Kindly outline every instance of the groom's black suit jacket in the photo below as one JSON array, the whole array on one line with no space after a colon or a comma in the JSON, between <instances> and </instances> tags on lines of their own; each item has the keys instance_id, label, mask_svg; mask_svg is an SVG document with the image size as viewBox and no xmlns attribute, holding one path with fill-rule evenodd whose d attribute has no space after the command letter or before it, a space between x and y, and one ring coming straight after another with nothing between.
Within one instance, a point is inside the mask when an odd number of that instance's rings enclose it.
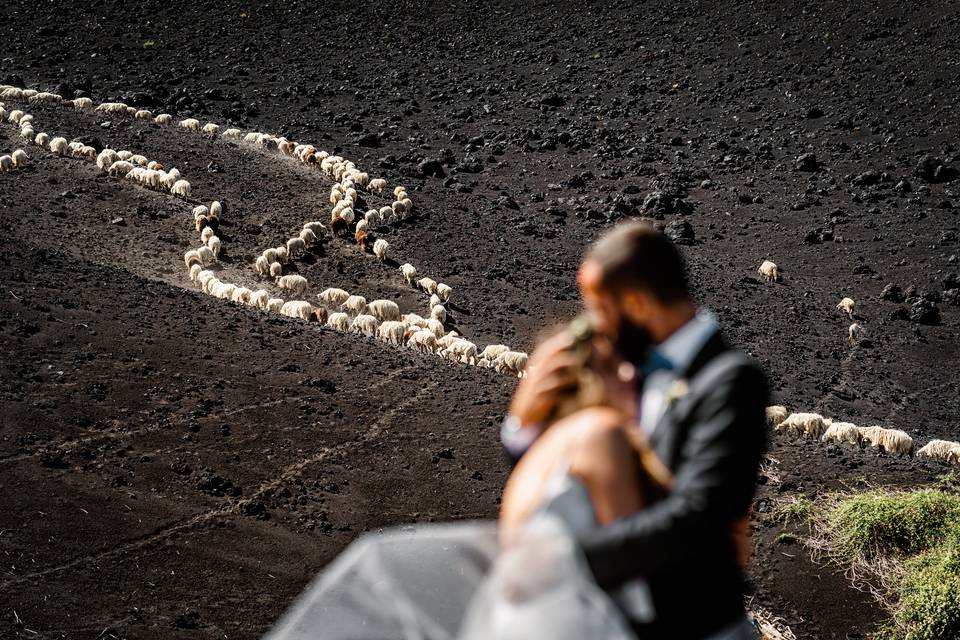
<instances>
[{"instance_id":1,"label":"groom's black suit jacket","mask_svg":"<svg viewBox=\"0 0 960 640\"><path fill-rule=\"evenodd\" d=\"M647 579L658 615L653 623L636 626L639 639L701 640L743 617L743 597L746 587L731 534L732 525L750 511L761 458L766 446L767 384L762 370L744 354L730 349L716 332L702 348L686 371L678 372L687 382L687 392L670 403L649 438L660 459L673 471L675 485L670 495L633 516L585 534L580 541L598 584L608 588L638 576Z\"/></svg>"}]
</instances>

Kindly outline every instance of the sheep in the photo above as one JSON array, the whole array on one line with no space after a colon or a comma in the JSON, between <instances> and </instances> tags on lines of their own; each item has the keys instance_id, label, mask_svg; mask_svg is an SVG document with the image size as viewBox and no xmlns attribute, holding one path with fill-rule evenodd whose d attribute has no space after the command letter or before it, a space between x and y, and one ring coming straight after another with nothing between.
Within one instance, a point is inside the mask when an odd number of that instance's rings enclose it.
<instances>
[{"instance_id":1,"label":"sheep","mask_svg":"<svg viewBox=\"0 0 960 640\"><path fill-rule=\"evenodd\" d=\"M779 281L780 277L778 266L770 260L764 260L758 269L758 272L764 281L773 282Z\"/></svg>"},{"instance_id":2,"label":"sheep","mask_svg":"<svg viewBox=\"0 0 960 640\"><path fill-rule=\"evenodd\" d=\"M417 281L417 285L427 293L430 294L435 294L437 290L438 283L434 280L428 277L424 277Z\"/></svg>"},{"instance_id":3,"label":"sheep","mask_svg":"<svg viewBox=\"0 0 960 640\"><path fill-rule=\"evenodd\" d=\"M857 426L848 422L831 422L826 429L821 437L821 442L834 442L838 444L842 444L847 443L861 446L862 442L862 436Z\"/></svg>"},{"instance_id":4,"label":"sheep","mask_svg":"<svg viewBox=\"0 0 960 640\"><path fill-rule=\"evenodd\" d=\"M50 139L50 135L44 132L40 132L42 133L37 134L34 141L37 146L43 147L47 145Z\"/></svg>"},{"instance_id":5,"label":"sheep","mask_svg":"<svg viewBox=\"0 0 960 640\"><path fill-rule=\"evenodd\" d=\"M377 239L374 243L373 248L373 253L382 261L386 261L390 247L389 243L385 240L381 239Z\"/></svg>"},{"instance_id":6,"label":"sheep","mask_svg":"<svg viewBox=\"0 0 960 640\"><path fill-rule=\"evenodd\" d=\"M214 256L218 257L221 249L221 242L219 238L215 235L210 237L207 243L208 248L213 252Z\"/></svg>"},{"instance_id":7,"label":"sheep","mask_svg":"<svg viewBox=\"0 0 960 640\"><path fill-rule=\"evenodd\" d=\"M912 455L913 445L913 439L903 431L894 429L889 429L879 426L873 426L869 427L860 427L859 430L864 440L877 447L891 454L902 455Z\"/></svg>"},{"instance_id":8,"label":"sheep","mask_svg":"<svg viewBox=\"0 0 960 640\"><path fill-rule=\"evenodd\" d=\"M297 295L302 295L308 287L308 280L302 276L293 274L279 277L277 279L277 285L281 288L290 290Z\"/></svg>"},{"instance_id":9,"label":"sheep","mask_svg":"<svg viewBox=\"0 0 960 640\"><path fill-rule=\"evenodd\" d=\"M279 313L285 303L284 299L276 298L270 298L266 304L266 309L270 311L275 313Z\"/></svg>"},{"instance_id":10,"label":"sheep","mask_svg":"<svg viewBox=\"0 0 960 640\"><path fill-rule=\"evenodd\" d=\"M173 185L180 179L181 175L178 169L172 168L160 177L160 185L167 189L172 189Z\"/></svg>"},{"instance_id":11,"label":"sheep","mask_svg":"<svg viewBox=\"0 0 960 640\"><path fill-rule=\"evenodd\" d=\"M422 329L418 330L408 329L408 337L406 343L408 347L423 353L436 353L437 349L437 339L435 335L428 330Z\"/></svg>"},{"instance_id":12,"label":"sheep","mask_svg":"<svg viewBox=\"0 0 960 640\"><path fill-rule=\"evenodd\" d=\"M21 128L28 124L31 124L34 120L34 115L26 113L19 118L19 124Z\"/></svg>"},{"instance_id":13,"label":"sheep","mask_svg":"<svg viewBox=\"0 0 960 640\"><path fill-rule=\"evenodd\" d=\"M207 134L212 136L217 134L220 128L216 123L208 122L203 126L202 131Z\"/></svg>"},{"instance_id":14,"label":"sheep","mask_svg":"<svg viewBox=\"0 0 960 640\"><path fill-rule=\"evenodd\" d=\"M367 187L369 191L379 194L385 189L387 185L387 181L382 178L377 178L369 181Z\"/></svg>"},{"instance_id":15,"label":"sheep","mask_svg":"<svg viewBox=\"0 0 960 640\"><path fill-rule=\"evenodd\" d=\"M218 217L223 214L223 206L221 202L217 201L213 201L211 204L209 209L211 214Z\"/></svg>"},{"instance_id":16,"label":"sheep","mask_svg":"<svg viewBox=\"0 0 960 640\"><path fill-rule=\"evenodd\" d=\"M447 313L445 308L441 305L437 305L432 307L430 312L432 318L442 323L445 323L447 318Z\"/></svg>"},{"instance_id":17,"label":"sheep","mask_svg":"<svg viewBox=\"0 0 960 640\"><path fill-rule=\"evenodd\" d=\"M346 313L340 312L335 312L330 314L326 322L326 326L337 331L346 332L350 330L350 318Z\"/></svg>"},{"instance_id":18,"label":"sheep","mask_svg":"<svg viewBox=\"0 0 960 640\"><path fill-rule=\"evenodd\" d=\"M109 113L128 114L128 107L125 103L117 102L106 102L98 105L95 110Z\"/></svg>"},{"instance_id":19,"label":"sheep","mask_svg":"<svg viewBox=\"0 0 960 640\"><path fill-rule=\"evenodd\" d=\"M197 250L188 250L184 255L184 261L187 268L190 269L193 264L198 264L202 265L202 261Z\"/></svg>"},{"instance_id":20,"label":"sheep","mask_svg":"<svg viewBox=\"0 0 960 640\"><path fill-rule=\"evenodd\" d=\"M154 118L154 122L159 125L168 125L172 123L172 115L165 113L163 113L158 115Z\"/></svg>"},{"instance_id":21,"label":"sheep","mask_svg":"<svg viewBox=\"0 0 960 640\"><path fill-rule=\"evenodd\" d=\"M249 298L252 292L249 288L243 287L238 287L232 292L231 300L235 302L246 304L249 302Z\"/></svg>"},{"instance_id":22,"label":"sheep","mask_svg":"<svg viewBox=\"0 0 960 640\"><path fill-rule=\"evenodd\" d=\"M515 374L519 377L523 377L525 368L527 367L528 356L525 352L511 351L507 351L498 356L494 362L494 368L499 373L506 373Z\"/></svg>"},{"instance_id":23,"label":"sheep","mask_svg":"<svg viewBox=\"0 0 960 640\"><path fill-rule=\"evenodd\" d=\"M123 160L117 160L110 165L107 171L109 175L116 177L121 175L126 176L132 171L134 167L130 162ZM54 144L51 141L51 146Z\"/></svg>"},{"instance_id":24,"label":"sheep","mask_svg":"<svg viewBox=\"0 0 960 640\"><path fill-rule=\"evenodd\" d=\"M371 302L366 306L369 314L374 316L380 321L399 321L401 317L399 306L393 301L383 299L379 299Z\"/></svg>"},{"instance_id":25,"label":"sheep","mask_svg":"<svg viewBox=\"0 0 960 640\"><path fill-rule=\"evenodd\" d=\"M214 295L214 290L222 284L219 279L213 276L202 281L202 289L206 294Z\"/></svg>"},{"instance_id":26,"label":"sheep","mask_svg":"<svg viewBox=\"0 0 960 640\"><path fill-rule=\"evenodd\" d=\"M269 300L269 294L266 290L260 289L251 293L248 300L248 305L261 309L265 309Z\"/></svg>"},{"instance_id":27,"label":"sheep","mask_svg":"<svg viewBox=\"0 0 960 640\"><path fill-rule=\"evenodd\" d=\"M0 173L12 172L15 168L11 155L4 155L0 157Z\"/></svg>"},{"instance_id":28,"label":"sheep","mask_svg":"<svg viewBox=\"0 0 960 640\"><path fill-rule=\"evenodd\" d=\"M196 280L203 289L206 285L211 279L215 279L215 272L208 270L204 270L197 273Z\"/></svg>"},{"instance_id":29,"label":"sheep","mask_svg":"<svg viewBox=\"0 0 960 640\"><path fill-rule=\"evenodd\" d=\"M7 117L9 122L14 123L18 123L25 114L22 110L12 110Z\"/></svg>"},{"instance_id":30,"label":"sheep","mask_svg":"<svg viewBox=\"0 0 960 640\"><path fill-rule=\"evenodd\" d=\"M191 190L191 186L188 181L181 179L176 181L170 189L171 194L186 198L190 196Z\"/></svg>"},{"instance_id":31,"label":"sheep","mask_svg":"<svg viewBox=\"0 0 960 640\"><path fill-rule=\"evenodd\" d=\"M98 168L105 172L109 171L111 165L119 159L116 152L112 149L108 148L104 148L98 155L96 159L96 164Z\"/></svg>"},{"instance_id":32,"label":"sheep","mask_svg":"<svg viewBox=\"0 0 960 640\"><path fill-rule=\"evenodd\" d=\"M311 231L317 238L326 232L327 228L322 222L316 221L311 221L303 224L303 229Z\"/></svg>"},{"instance_id":33,"label":"sheep","mask_svg":"<svg viewBox=\"0 0 960 640\"><path fill-rule=\"evenodd\" d=\"M502 354L510 351L510 346L499 344L495 344L491 345L488 345L480 352L477 364L482 367L489 368L493 366L493 362Z\"/></svg>"},{"instance_id":34,"label":"sheep","mask_svg":"<svg viewBox=\"0 0 960 640\"><path fill-rule=\"evenodd\" d=\"M50 92L38 92L29 98L29 102L35 104L60 104L63 100L62 96L58 94Z\"/></svg>"},{"instance_id":35,"label":"sheep","mask_svg":"<svg viewBox=\"0 0 960 640\"><path fill-rule=\"evenodd\" d=\"M278 261L277 258L277 252L275 248L268 248L263 251L262 255L267 261L267 262L271 264Z\"/></svg>"},{"instance_id":36,"label":"sheep","mask_svg":"<svg viewBox=\"0 0 960 640\"><path fill-rule=\"evenodd\" d=\"M853 299L848 297L844 297L836 306L836 309L842 311L848 315L851 320L854 318L853 314L855 303Z\"/></svg>"},{"instance_id":37,"label":"sheep","mask_svg":"<svg viewBox=\"0 0 960 640\"><path fill-rule=\"evenodd\" d=\"M364 220L367 224L369 228L375 228L379 226L381 222L381 218L379 213L376 209L372 209L367 211L364 215Z\"/></svg>"},{"instance_id":38,"label":"sheep","mask_svg":"<svg viewBox=\"0 0 960 640\"><path fill-rule=\"evenodd\" d=\"M378 329L379 323L376 318L370 315L361 314L356 316L353 320L350 326L350 332L360 334L369 337L375 337Z\"/></svg>"},{"instance_id":39,"label":"sheep","mask_svg":"<svg viewBox=\"0 0 960 640\"><path fill-rule=\"evenodd\" d=\"M960 464L960 442L949 441L936 439L929 442L917 451L918 454L924 455L929 457L944 460L956 464Z\"/></svg>"},{"instance_id":40,"label":"sheep","mask_svg":"<svg viewBox=\"0 0 960 640\"><path fill-rule=\"evenodd\" d=\"M287 250L286 246L279 246L275 248L276 254L276 260L282 264L288 263L290 258L289 252Z\"/></svg>"},{"instance_id":41,"label":"sheep","mask_svg":"<svg viewBox=\"0 0 960 640\"><path fill-rule=\"evenodd\" d=\"M460 338L460 334L456 331L452 331L437 338L437 344L439 348L445 349L456 340Z\"/></svg>"},{"instance_id":42,"label":"sheep","mask_svg":"<svg viewBox=\"0 0 960 640\"><path fill-rule=\"evenodd\" d=\"M149 110L145 110L141 109L136 111L134 115L134 119L149 120L153 119L153 114Z\"/></svg>"},{"instance_id":43,"label":"sheep","mask_svg":"<svg viewBox=\"0 0 960 640\"><path fill-rule=\"evenodd\" d=\"M299 301L288 301L284 303L280 310L280 314L286 316L293 318L299 318L305 321L309 321L313 307L309 302L297 300Z\"/></svg>"},{"instance_id":44,"label":"sheep","mask_svg":"<svg viewBox=\"0 0 960 640\"><path fill-rule=\"evenodd\" d=\"M862 326L858 323L854 322L849 326L848 331L848 343L854 344L861 340L865 332Z\"/></svg>"},{"instance_id":45,"label":"sheep","mask_svg":"<svg viewBox=\"0 0 960 640\"><path fill-rule=\"evenodd\" d=\"M27 140L33 140L35 137L35 131L29 124L21 129L20 136Z\"/></svg>"},{"instance_id":46,"label":"sheep","mask_svg":"<svg viewBox=\"0 0 960 640\"><path fill-rule=\"evenodd\" d=\"M456 339L440 354L450 359L472 365L476 365L477 361L477 348L475 344L464 339Z\"/></svg>"},{"instance_id":47,"label":"sheep","mask_svg":"<svg viewBox=\"0 0 960 640\"><path fill-rule=\"evenodd\" d=\"M345 302L350 298L350 294L346 290L335 288L328 288L317 295L318 299L330 305L335 305L339 306Z\"/></svg>"},{"instance_id":48,"label":"sheep","mask_svg":"<svg viewBox=\"0 0 960 640\"><path fill-rule=\"evenodd\" d=\"M50 141L49 146L51 152L56 155L66 155L68 149L68 145L66 139L62 137L55 137Z\"/></svg>"},{"instance_id":49,"label":"sheep","mask_svg":"<svg viewBox=\"0 0 960 640\"><path fill-rule=\"evenodd\" d=\"M775 430L794 436L799 435L805 435L816 438L821 438L826 428L826 424L823 416L815 413L793 413L776 426Z\"/></svg>"},{"instance_id":50,"label":"sheep","mask_svg":"<svg viewBox=\"0 0 960 640\"><path fill-rule=\"evenodd\" d=\"M305 247L311 246L317 242L317 237L313 231L305 228L300 231L299 235L299 239L304 243Z\"/></svg>"},{"instance_id":51,"label":"sheep","mask_svg":"<svg viewBox=\"0 0 960 640\"><path fill-rule=\"evenodd\" d=\"M198 232L202 233L205 228L211 228L212 232L212 224L211 226L212 219L201 215L195 219L195 228Z\"/></svg>"},{"instance_id":52,"label":"sheep","mask_svg":"<svg viewBox=\"0 0 960 640\"><path fill-rule=\"evenodd\" d=\"M428 308L432 308L436 306L444 306L443 302L440 297L436 294L432 294L428 304Z\"/></svg>"},{"instance_id":53,"label":"sheep","mask_svg":"<svg viewBox=\"0 0 960 640\"><path fill-rule=\"evenodd\" d=\"M29 158L25 151L21 149L16 149L11 155L12 162L14 167L18 168L26 164Z\"/></svg>"},{"instance_id":54,"label":"sheep","mask_svg":"<svg viewBox=\"0 0 960 640\"><path fill-rule=\"evenodd\" d=\"M292 259L298 254L306 252L307 245L301 238L297 237L288 240L286 244L287 255Z\"/></svg>"},{"instance_id":55,"label":"sheep","mask_svg":"<svg viewBox=\"0 0 960 640\"><path fill-rule=\"evenodd\" d=\"M37 90L29 89L23 89L21 94L23 98L29 99L36 95L37 95L38 91Z\"/></svg>"},{"instance_id":56,"label":"sheep","mask_svg":"<svg viewBox=\"0 0 960 640\"><path fill-rule=\"evenodd\" d=\"M388 206L384 206L377 211L383 225L388 225L395 219L394 210Z\"/></svg>"},{"instance_id":57,"label":"sheep","mask_svg":"<svg viewBox=\"0 0 960 640\"><path fill-rule=\"evenodd\" d=\"M224 130L220 137L230 139L239 139L242 135L242 130L235 128L229 128Z\"/></svg>"},{"instance_id":58,"label":"sheep","mask_svg":"<svg viewBox=\"0 0 960 640\"><path fill-rule=\"evenodd\" d=\"M769 426L775 429L783 422L787 419L788 413L786 408L780 404L766 407L766 417L768 426Z\"/></svg>"},{"instance_id":59,"label":"sheep","mask_svg":"<svg viewBox=\"0 0 960 640\"><path fill-rule=\"evenodd\" d=\"M367 243L367 239L368 235L366 231L362 230L356 230L354 237L355 241L362 254L366 252Z\"/></svg>"},{"instance_id":60,"label":"sheep","mask_svg":"<svg viewBox=\"0 0 960 640\"><path fill-rule=\"evenodd\" d=\"M366 311L367 305L366 300L363 296L357 295L350 295L340 306L341 310L357 315L361 315Z\"/></svg>"},{"instance_id":61,"label":"sheep","mask_svg":"<svg viewBox=\"0 0 960 640\"><path fill-rule=\"evenodd\" d=\"M209 246L201 246L196 250L200 258L203 265L208 266L216 261L216 255Z\"/></svg>"},{"instance_id":62,"label":"sheep","mask_svg":"<svg viewBox=\"0 0 960 640\"><path fill-rule=\"evenodd\" d=\"M423 327L429 330L434 333L437 337L441 337L445 334L445 329L443 323L435 319L431 318L424 321Z\"/></svg>"},{"instance_id":63,"label":"sheep","mask_svg":"<svg viewBox=\"0 0 960 640\"><path fill-rule=\"evenodd\" d=\"M406 328L401 322L392 320L382 322L378 330L378 338L388 343L399 346L403 344L406 332Z\"/></svg>"},{"instance_id":64,"label":"sheep","mask_svg":"<svg viewBox=\"0 0 960 640\"><path fill-rule=\"evenodd\" d=\"M200 274L203 270L201 265L197 264L192 264L189 269L189 276L191 281L196 281Z\"/></svg>"},{"instance_id":65,"label":"sheep","mask_svg":"<svg viewBox=\"0 0 960 640\"><path fill-rule=\"evenodd\" d=\"M93 103L92 99L85 97L76 98L72 101L72 105L74 109L78 111L86 109L92 107Z\"/></svg>"},{"instance_id":66,"label":"sheep","mask_svg":"<svg viewBox=\"0 0 960 640\"><path fill-rule=\"evenodd\" d=\"M19 100L23 98L23 90L19 88L6 85L0 85L0 98L6 98Z\"/></svg>"},{"instance_id":67,"label":"sheep","mask_svg":"<svg viewBox=\"0 0 960 640\"><path fill-rule=\"evenodd\" d=\"M269 275L270 271L270 264L266 257L261 255L256 258L254 267L256 272L260 276L265 276Z\"/></svg>"},{"instance_id":68,"label":"sheep","mask_svg":"<svg viewBox=\"0 0 960 640\"><path fill-rule=\"evenodd\" d=\"M121 150L116 152L117 157L121 160L125 160L126 161L130 159L134 155L131 151L127 150Z\"/></svg>"},{"instance_id":69,"label":"sheep","mask_svg":"<svg viewBox=\"0 0 960 640\"><path fill-rule=\"evenodd\" d=\"M444 303L448 302L452 293L452 288L444 283L438 283L436 286L436 294L442 299Z\"/></svg>"},{"instance_id":70,"label":"sheep","mask_svg":"<svg viewBox=\"0 0 960 640\"><path fill-rule=\"evenodd\" d=\"M362 219L356 222L355 231L358 235L360 232L368 232L369 226L365 219Z\"/></svg>"},{"instance_id":71,"label":"sheep","mask_svg":"<svg viewBox=\"0 0 960 640\"><path fill-rule=\"evenodd\" d=\"M189 118L179 121L178 125L183 128L194 131L200 131L200 124L199 120L193 118Z\"/></svg>"},{"instance_id":72,"label":"sheep","mask_svg":"<svg viewBox=\"0 0 960 640\"><path fill-rule=\"evenodd\" d=\"M405 207L401 201L396 201L392 203L391 207L395 217L402 220L406 211Z\"/></svg>"},{"instance_id":73,"label":"sheep","mask_svg":"<svg viewBox=\"0 0 960 640\"><path fill-rule=\"evenodd\" d=\"M279 278L282 274L282 264L278 262L274 262L269 264L269 274L271 278Z\"/></svg>"}]
</instances>

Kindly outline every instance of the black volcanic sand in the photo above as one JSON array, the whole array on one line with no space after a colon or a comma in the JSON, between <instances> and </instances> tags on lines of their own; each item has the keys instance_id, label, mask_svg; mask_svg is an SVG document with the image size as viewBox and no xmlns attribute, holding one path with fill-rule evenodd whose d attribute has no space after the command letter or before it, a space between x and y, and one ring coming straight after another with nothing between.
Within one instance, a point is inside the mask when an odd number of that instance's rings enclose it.
<instances>
[{"instance_id":1,"label":"black volcanic sand","mask_svg":"<svg viewBox=\"0 0 960 640\"><path fill-rule=\"evenodd\" d=\"M416 216L379 234L393 244L395 263L383 264L342 240L330 240L290 267L310 279L310 297L327 285L398 301L405 311L425 312L426 298L405 285L395 265L406 260L455 289L450 325L481 345L496 341L530 350L542 328L576 313L575 269L586 244L618 220L651 216L683 243L699 299L716 312L728 336L767 367L777 402L849 421L903 428L919 440L960 437L958 262L958 119L954 6L936 2L906 13L893 1L868 7L602 3L318 3L295 1L264 7L230 3L7 3L0 5L0 82L29 86L284 135L339 153L372 174L409 188ZM224 201L224 278L258 289L251 264L256 251L289 238L307 219L327 219L330 180L293 160L179 129L108 115L29 106L37 130L136 151L180 169L194 187L190 203L101 175L92 164L29 147L31 165L0 177L0 333L2 337L0 463L0 637L258 638L323 565L361 532L401 523L494 516L507 468L498 448L496 429L516 380L208 298L186 277L181 254L196 242L190 211L195 202ZM777 438L770 452L778 478L765 478L756 505L755 602L781 614L802 638L862 638L884 615L868 596L850 588L840 570L814 563L803 546L785 542L767 516L781 499L847 487L918 485L948 470L936 463ZM846 318L833 308L843 295L854 297L865 340L849 345ZM766 258L781 265L782 283L761 283L755 269ZM0 154L21 146L15 125L0 124Z\"/></svg>"}]
</instances>

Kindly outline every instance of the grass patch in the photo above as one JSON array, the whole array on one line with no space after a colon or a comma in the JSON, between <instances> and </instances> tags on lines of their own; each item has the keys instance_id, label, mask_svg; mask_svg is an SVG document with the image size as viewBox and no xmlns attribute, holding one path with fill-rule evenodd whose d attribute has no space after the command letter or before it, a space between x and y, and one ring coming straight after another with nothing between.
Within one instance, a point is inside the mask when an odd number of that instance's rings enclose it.
<instances>
[{"instance_id":1,"label":"grass patch","mask_svg":"<svg viewBox=\"0 0 960 640\"><path fill-rule=\"evenodd\" d=\"M825 509L818 509L813 517L818 547L833 559L850 567L853 580L870 588L891 610L892 619L874 635L879 640L937 640L960 637L960 495L943 489L939 488L902 492L877 491L829 496Z\"/></svg>"},{"instance_id":2,"label":"grass patch","mask_svg":"<svg viewBox=\"0 0 960 640\"><path fill-rule=\"evenodd\" d=\"M774 520L786 523L802 523L808 521L814 515L816 508L814 501L803 496L787 499L778 505L773 511L771 515Z\"/></svg>"}]
</instances>

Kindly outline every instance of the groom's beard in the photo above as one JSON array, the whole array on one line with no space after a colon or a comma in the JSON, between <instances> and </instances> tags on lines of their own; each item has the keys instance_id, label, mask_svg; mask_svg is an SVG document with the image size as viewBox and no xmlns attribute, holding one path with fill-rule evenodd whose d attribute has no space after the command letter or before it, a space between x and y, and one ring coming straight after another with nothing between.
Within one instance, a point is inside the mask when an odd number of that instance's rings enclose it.
<instances>
[{"instance_id":1,"label":"groom's beard","mask_svg":"<svg viewBox=\"0 0 960 640\"><path fill-rule=\"evenodd\" d=\"M614 345L619 354L628 362L639 367L647 360L652 343L652 338L648 330L644 327L633 324L627 320L621 320Z\"/></svg>"}]
</instances>

